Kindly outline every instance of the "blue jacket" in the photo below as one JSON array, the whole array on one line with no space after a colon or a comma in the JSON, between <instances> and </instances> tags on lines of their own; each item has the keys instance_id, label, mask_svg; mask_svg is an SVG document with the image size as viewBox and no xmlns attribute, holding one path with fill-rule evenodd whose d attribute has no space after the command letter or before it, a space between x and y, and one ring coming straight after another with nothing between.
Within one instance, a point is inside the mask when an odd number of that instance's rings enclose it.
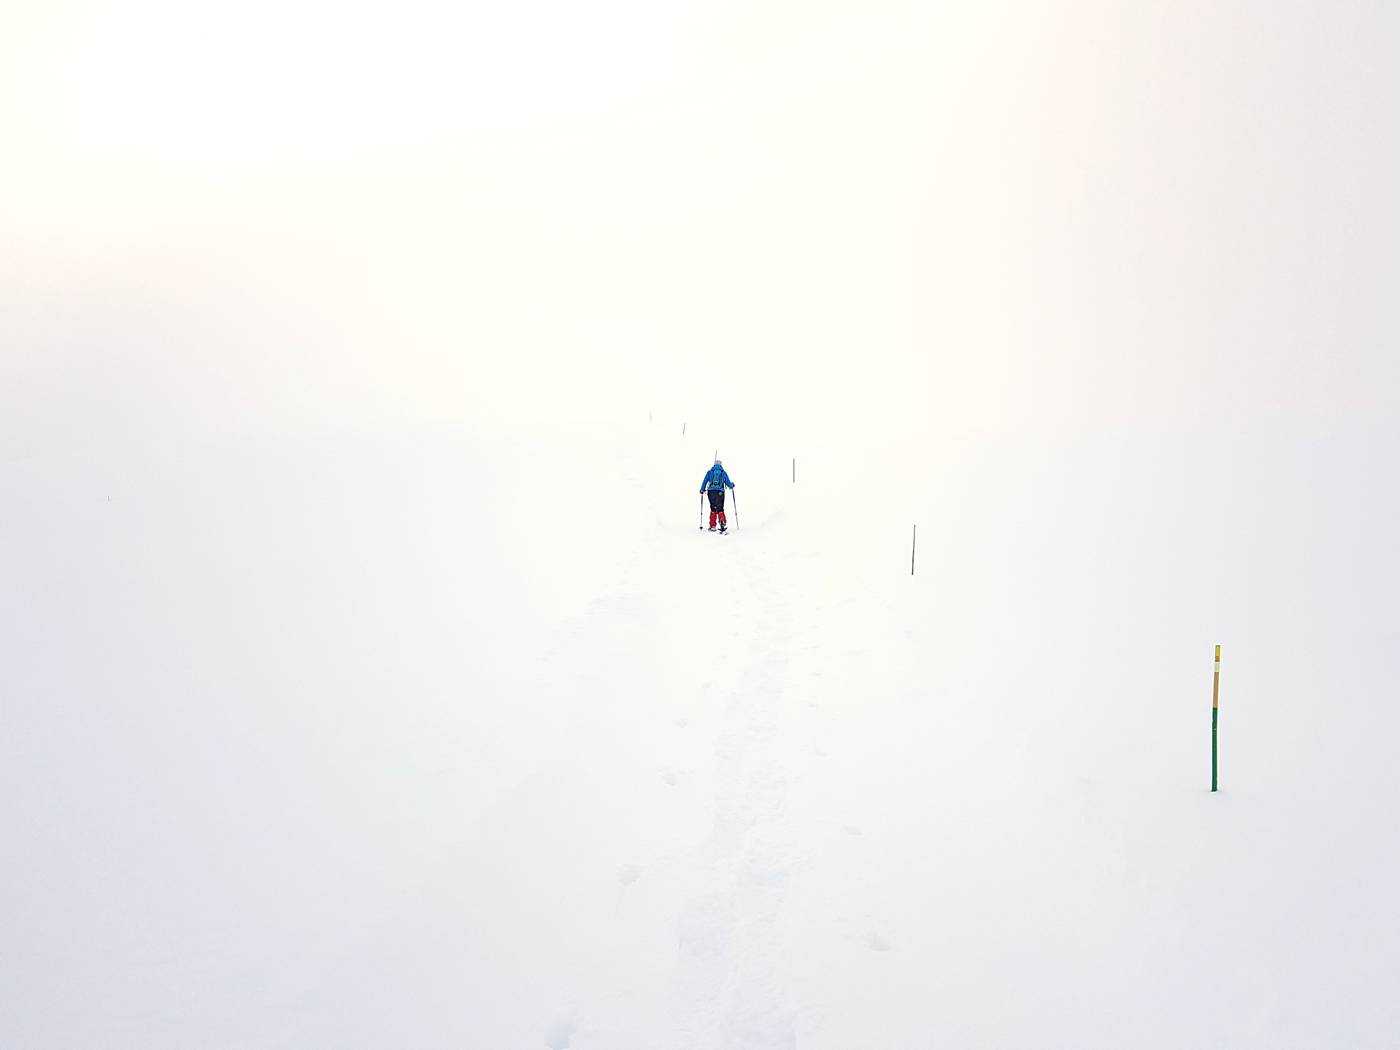
<instances>
[{"instance_id":1,"label":"blue jacket","mask_svg":"<svg viewBox=\"0 0 1400 1050\"><path fill-rule=\"evenodd\" d=\"M720 490L727 487L731 490L735 487L721 464L717 463L710 469L702 480L700 492Z\"/></svg>"}]
</instances>

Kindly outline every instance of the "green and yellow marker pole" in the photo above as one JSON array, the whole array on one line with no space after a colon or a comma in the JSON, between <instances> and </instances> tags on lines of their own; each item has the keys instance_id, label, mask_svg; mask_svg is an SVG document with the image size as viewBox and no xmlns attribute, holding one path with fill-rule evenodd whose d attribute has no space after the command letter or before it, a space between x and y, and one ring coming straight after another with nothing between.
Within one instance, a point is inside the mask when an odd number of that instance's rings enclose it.
<instances>
[{"instance_id":1,"label":"green and yellow marker pole","mask_svg":"<svg viewBox=\"0 0 1400 1050\"><path fill-rule=\"evenodd\" d=\"M1214 676L1212 706L1212 759L1211 792L1218 792L1218 717L1221 647L1218 643L1215 648Z\"/></svg>"}]
</instances>

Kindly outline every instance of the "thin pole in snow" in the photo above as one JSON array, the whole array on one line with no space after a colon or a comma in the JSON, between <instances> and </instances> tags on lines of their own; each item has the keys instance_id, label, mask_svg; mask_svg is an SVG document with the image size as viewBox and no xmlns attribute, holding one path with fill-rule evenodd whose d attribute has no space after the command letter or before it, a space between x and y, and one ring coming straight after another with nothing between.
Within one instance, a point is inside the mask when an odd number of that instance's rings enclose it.
<instances>
[{"instance_id":1,"label":"thin pole in snow","mask_svg":"<svg viewBox=\"0 0 1400 1050\"><path fill-rule=\"evenodd\" d=\"M916 523L913 527L913 534L911 544L911 576L913 576L915 572L915 555L917 536L917 527Z\"/></svg>"},{"instance_id":2,"label":"thin pole in snow","mask_svg":"<svg viewBox=\"0 0 1400 1050\"><path fill-rule=\"evenodd\" d=\"M1211 776L1211 792L1218 792L1218 716L1221 646L1217 643L1214 654L1215 658L1214 667L1212 706L1212 724L1211 735L1212 747Z\"/></svg>"},{"instance_id":3,"label":"thin pole in snow","mask_svg":"<svg viewBox=\"0 0 1400 1050\"><path fill-rule=\"evenodd\" d=\"M792 461L792 482L795 483L795 456Z\"/></svg>"},{"instance_id":4,"label":"thin pole in snow","mask_svg":"<svg viewBox=\"0 0 1400 1050\"><path fill-rule=\"evenodd\" d=\"M686 432L686 426L687 424L683 422L683 431L682 429L683 436Z\"/></svg>"}]
</instances>

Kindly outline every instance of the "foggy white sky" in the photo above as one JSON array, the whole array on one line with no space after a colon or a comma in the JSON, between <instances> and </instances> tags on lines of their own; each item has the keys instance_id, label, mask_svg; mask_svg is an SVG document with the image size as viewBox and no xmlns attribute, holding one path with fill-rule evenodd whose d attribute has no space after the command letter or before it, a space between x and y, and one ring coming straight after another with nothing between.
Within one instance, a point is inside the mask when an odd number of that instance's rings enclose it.
<instances>
[{"instance_id":1,"label":"foggy white sky","mask_svg":"<svg viewBox=\"0 0 1400 1050\"><path fill-rule=\"evenodd\" d=\"M145 0L121 3L7 3L0 40L0 362L6 456L107 435L138 422L198 430L434 417L524 420L537 414L703 416L734 426L953 428L1260 412L1388 413L1400 387L1396 356L1398 15L1387 3L656 3L370 4L260 1L231 6Z\"/></svg>"}]
</instances>

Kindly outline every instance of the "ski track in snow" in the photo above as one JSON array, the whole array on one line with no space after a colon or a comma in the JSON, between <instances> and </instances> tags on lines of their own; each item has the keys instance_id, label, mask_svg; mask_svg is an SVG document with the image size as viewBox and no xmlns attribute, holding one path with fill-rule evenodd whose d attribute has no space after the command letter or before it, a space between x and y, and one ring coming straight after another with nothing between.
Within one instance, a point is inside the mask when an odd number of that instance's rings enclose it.
<instances>
[{"instance_id":1,"label":"ski track in snow","mask_svg":"<svg viewBox=\"0 0 1400 1050\"><path fill-rule=\"evenodd\" d=\"M788 1050L796 1045L793 1024L780 978L778 926L792 865L791 850L779 832L778 821L787 792L788 776L775 748L780 707L787 691L791 624L789 604L737 535L738 550L720 552L737 560L747 598L735 604L736 618L741 608L749 638L747 660L730 684L714 756L715 790L712 833L698 851L701 891L684 908L678 930L678 952L673 1015L678 1019L675 1046L707 1050Z\"/></svg>"}]
</instances>

